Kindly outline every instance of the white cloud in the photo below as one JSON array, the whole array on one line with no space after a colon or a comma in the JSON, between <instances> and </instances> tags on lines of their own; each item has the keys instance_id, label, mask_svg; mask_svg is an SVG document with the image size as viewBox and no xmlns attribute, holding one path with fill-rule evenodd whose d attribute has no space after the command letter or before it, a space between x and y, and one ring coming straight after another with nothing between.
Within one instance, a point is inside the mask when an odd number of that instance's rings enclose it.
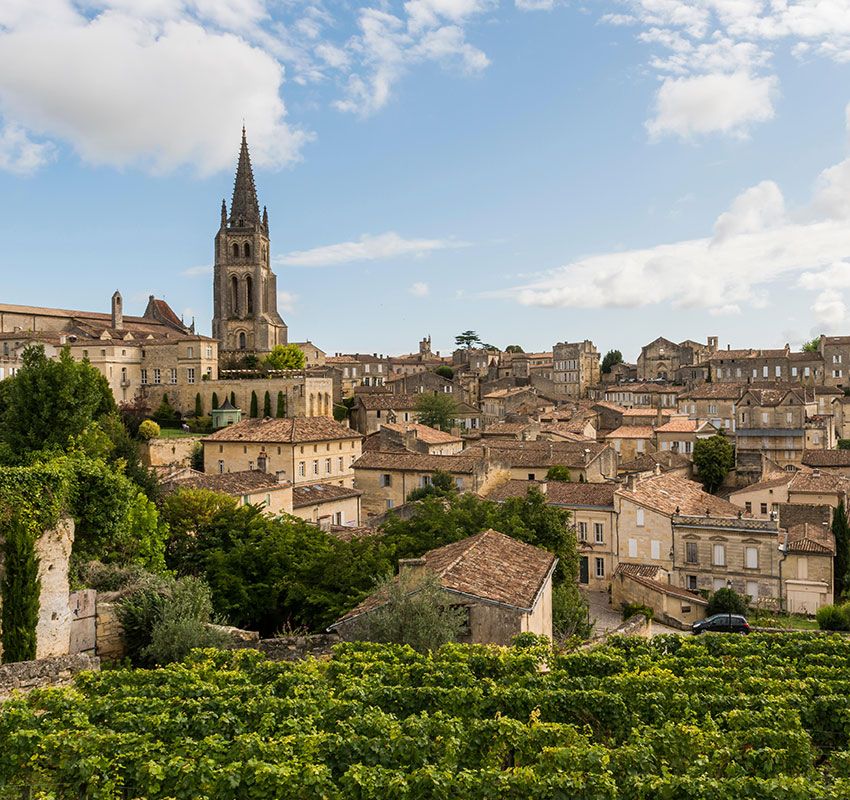
<instances>
[{"instance_id":1,"label":"white cloud","mask_svg":"<svg viewBox=\"0 0 850 800\"><path fill-rule=\"evenodd\" d=\"M298 298L296 294L286 291L281 290L277 292L278 306L280 310L291 314L295 309L295 305Z\"/></svg>"},{"instance_id":2,"label":"white cloud","mask_svg":"<svg viewBox=\"0 0 850 800\"><path fill-rule=\"evenodd\" d=\"M378 260L408 256L421 256L433 251L466 246L465 242L448 239L405 239L393 231L375 236L363 235L357 240L323 246L304 251L295 251L275 259L277 264L314 267L332 266L352 262Z\"/></svg>"},{"instance_id":3,"label":"white cloud","mask_svg":"<svg viewBox=\"0 0 850 800\"><path fill-rule=\"evenodd\" d=\"M417 297L424 297L428 296L430 292L430 288L428 284L424 282L416 282L412 284L409 290L411 294Z\"/></svg>"},{"instance_id":4,"label":"white cloud","mask_svg":"<svg viewBox=\"0 0 850 800\"><path fill-rule=\"evenodd\" d=\"M27 175L33 173L55 158L55 149L51 143L33 141L28 133L17 124L10 123L0 128L0 169L20 175Z\"/></svg>"},{"instance_id":5,"label":"white cloud","mask_svg":"<svg viewBox=\"0 0 850 800\"><path fill-rule=\"evenodd\" d=\"M751 233L775 227L785 221L785 209L784 198L778 185L772 181L764 181L746 190L734 200L729 210L718 217L714 227L715 241L719 242L740 234Z\"/></svg>"},{"instance_id":6,"label":"white cloud","mask_svg":"<svg viewBox=\"0 0 850 800\"><path fill-rule=\"evenodd\" d=\"M744 136L752 124L772 119L774 115L773 100L777 91L778 81L773 77L754 77L744 72L728 74L715 74L665 79L656 96L654 117L647 122L647 128L653 139L668 134L674 134L684 138L716 132Z\"/></svg>"}]
</instances>

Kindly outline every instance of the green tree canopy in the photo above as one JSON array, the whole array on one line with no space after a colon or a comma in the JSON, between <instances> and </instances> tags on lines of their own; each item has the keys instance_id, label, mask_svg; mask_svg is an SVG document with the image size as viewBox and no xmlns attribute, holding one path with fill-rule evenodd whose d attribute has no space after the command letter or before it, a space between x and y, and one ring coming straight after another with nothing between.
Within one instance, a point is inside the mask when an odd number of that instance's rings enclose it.
<instances>
[{"instance_id":1,"label":"green tree canopy","mask_svg":"<svg viewBox=\"0 0 850 800\"><path fill-rule=\"evenodd\" d=\"M714 592L709 599L706 609L706 616L711 616L718 613L745 614L747 610L747 604L745 598L740 595L730 588L721 588Z\"/></svg>"},{"instance_id":2,"label":"green tree canopy","mask_svg":"<svg viewBox=\"0 0 850 800\"><path fill-rule=\"evenodd\" d=\"M263 412L263 417L268 418L272 416L272 404L270 392L267 390L264 395Z\"/></svg>"},{"instance_id":3,"label":"green tree canopy","mask_svg":"<svg viewBox=\"0 0 850 800\"><path fill-rule=\"evenodd\" d=\"M449 431L454 423L457 412L457 406L450 393L439 392L441 393L422 393L416 396L415 409L419 423L445 431Z\"/></svg>"},{"instance_id":4,"label":"green tree canopy","mask_svg":"<svg viewBox=\"0 0 850 800\"><path fill-rule=\"evenodd\" d=\"M452 380L454 376L454 370L447 365L442 365L434 370L435 374L445 378L448 380Z\"/></svg>"},{"instance_id":5,"label":"green tree canopy","mask_svg":"<svg viewBox=\"0 0 850 800\"><path fill-rule=\"evenodd\" d=\"M699 477L706 491L712 493L720 487L729 471L733 468L735 463L734 448L730 441L724 436L719 433L706 439L699 440L695 443L693 451L693 461Z\"/></svg>"},{"instance_id":6,"label":"green tree canopy","mask_svg":"<svg viewBox=\"0 0 850 800\"><path fill-rule=\"evenodd\" d=\"M286 345L276 345L268 355L264 358L264 365L270 369L279 370L297 370L304 369L306 362L306 358L304 353L296 344L288 344Z\"/></svg>"},{"instance_id":7,"label":"green tree canopy","mask_svg":"<svg viewBox=\"0 0 850 800\"><path fill-rule=\"evenodd\" d=\"M505 352L510 353L524 353L523 348L519 345L515 344L511 344L505 348Z\"/></svg>"},{"instance_id":8,"label":"green tree canopy","mask_svg":"<svg viewBox=\"0 0 850 800\"><path fill-rule=\"evenodd\" d=\"M836 553L834 559L834 597L835 601L844 596L850 591L850 575L848 571L850 567L850 529L845 506L842 499L833 513L832 526L835 541Z\"/></svg>"},{"instance_id":9,"label":"green tree canopy","mask_svg":"<svg viewBox=\"0 0 850 800\"><path fill-rule=\"evenodd\" d=\"M459 347L470 349L476 346L481 346L482 341L476 332L472 330L468 330L461 333L455 337L455 344Z\"/></svg>"},{"instance_id":10,"label":"green tree canopy","mask_svg":"<svg viewBox=\"0 0 850 800\"><path fill-rule=\"evenodd\" d=\"M820 337L816 337L811 340L804 343L802 347L802 351L805 352L815 353L819 352L820 346Z\"/></svg>"},{"instance_id":11,"label":"green tree canopy","mask_svg":"<svg viewBox=\"0 0 850 800\"><path fill-rule=\"evenodd\" d=\"M622 354L619 350L614 350L612 349L607 352L603 358L601 364L601 372L604 374L609 374L614 366L623 362L624 360Z\"/></svg>"},{"instance_id":12,"label":"green tree canopy","mask_svg":"<svg viewBox=\"0 0 850 800\"><path fill-rule=\"evenodd\" d=\"M555 465L550 467L546 475L546 480L549 481L570 482L572 480L570 471L566 466L560 465Z\"/></svg>"},{"instance_id":13,"label":"green tree canopy","mask_svg":"<svg viewBox=\"0 0 850 800\"><path fill-rule=\"evenodd\" d=\"M258 400L257 396L256 391L252 391L251 395L250 404L250 409L249 414L250 418L257 418L259 414L258 405Z\"/></svg>"},{"instance_id":14,"label":"green tree canopy","mask_svg":"<svg viewBox=\"0 0 850 800\"><path fill-rule=\"evenodd\" d=\"M413 489L406 498L409 502L423 499L429 496L437 496L446 497L457 493L457 487L453 478L450 474L444 471L438 470L432 474L430 482L424 486Z\"/></svg>"},{"instance_id":15,"label":"green tree canopy","mask_svg":"<svg viewBox=\"0 0 850 800\"><path fill-rule=\"evenodd\" d=\"M80 435L93 421L116 409L113 396L105 377L86 361L75 362L68 347L64 348L57 359L48 359L42 345L34 345L25 349L22 355L22 365L16 374L0 383L0 440L6 443L10 451L19 459L34 451L64 449L72 437Z\"/></svg>"}]
</instances>

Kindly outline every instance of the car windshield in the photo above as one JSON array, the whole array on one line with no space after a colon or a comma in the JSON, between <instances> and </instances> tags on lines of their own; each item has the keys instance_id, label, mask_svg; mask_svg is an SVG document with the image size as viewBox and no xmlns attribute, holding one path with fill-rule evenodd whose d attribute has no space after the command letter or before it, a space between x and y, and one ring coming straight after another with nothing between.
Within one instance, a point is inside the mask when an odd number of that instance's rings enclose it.
<instances>
[{"instance_id":1,"label":"car windshield","mask_svg":"<svg viewBox=\"0 0 850 800\"><path fill-rule=\"evenodd\" d=\"M708 623L713 623L717 622L726 621L729 619L729 615L725 614L717 614L710 617L705 620Z\"/></svg>"}]
</instances>

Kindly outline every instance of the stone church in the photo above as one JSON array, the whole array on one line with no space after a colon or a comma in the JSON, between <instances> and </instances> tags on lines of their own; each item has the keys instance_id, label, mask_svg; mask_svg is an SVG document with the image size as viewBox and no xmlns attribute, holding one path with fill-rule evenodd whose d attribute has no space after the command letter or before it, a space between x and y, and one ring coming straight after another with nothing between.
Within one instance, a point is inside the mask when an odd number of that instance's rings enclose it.
<instances>
[{"instance_id":1,"label":"stone church","mask_svg":"<svg viewBox=\"0 0 850 800\"><path fill-rule=\"evenodd\" d=\"M244 126L229 216L226 205L222 199L220 228L215 238L213 337L219 340L221 353L244 352L266 353L287 342L287 327L278 312L276 276L270 268L269 214L264 206L261 217Z\"/></svg>"}]
</instances>

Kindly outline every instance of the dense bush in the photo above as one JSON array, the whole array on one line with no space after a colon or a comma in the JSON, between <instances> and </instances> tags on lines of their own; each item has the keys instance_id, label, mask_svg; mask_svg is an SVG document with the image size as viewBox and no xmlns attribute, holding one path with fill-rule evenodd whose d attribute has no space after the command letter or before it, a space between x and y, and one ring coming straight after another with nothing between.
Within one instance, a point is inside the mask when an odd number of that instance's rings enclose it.
<instances>
[{"instance_id":1,"label":"dense bush","mask_svg":"<svg viewBox=\"0 0 850 800\"><path fill-rule=\"evenodd\" d=\"M816 618L818 625L821 630L834 631L846 631L850 630L850 606L846 605L827 605L820 608L816 613Z\"/></svg>"},{"instance_id":2,"label":"dense bush","mask_svg":"<svg viewBox=\"0 0 850 800\"><path fill-rule=\"evenodd\" d=\"M161 433L161 429L159 424L151 419L146 419L138 426L138 435L140 439L147 441L158 437Z\"/></svg>"},{"instance_id":3,"label":"dense bush","mask_svg":"<svg viewBox=\"0 0 850 800\"><path fill-rule=\"evenodd\" d=\"M625 621L638 614L644 615L648 620L652 620L654 617L654 610L648 606L638 603L627 603L623 605L623 620Z\"/></svg>"},{"instance_id":4,"label":"dense bush","mask_svg":"<svg viewBox=\"0 0 850 800\"><path fill-rule=\"evenodd\" d=\"M706 616L711 616L715 614L722 613L738 614L743 615L747 613L747 603L744 597L737 593L732 588L721 588L716 591L710 596L706 610Z\"/></svg>"}]
</instances>

